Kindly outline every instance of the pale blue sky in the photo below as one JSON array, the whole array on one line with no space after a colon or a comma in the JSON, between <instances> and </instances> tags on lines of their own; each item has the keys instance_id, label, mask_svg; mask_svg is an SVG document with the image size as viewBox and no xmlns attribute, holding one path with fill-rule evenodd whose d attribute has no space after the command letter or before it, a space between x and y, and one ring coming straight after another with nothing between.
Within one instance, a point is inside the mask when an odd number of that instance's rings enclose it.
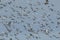
<instances>
[{"instance_id":1,"label":"pale blue sky","mask_svg":"<svg viewBox=\"0 0 60 40\"><path fill-rule=\"evenodd\" d=\"M59 13L60 15L60 7L59 3L60 5L60 0L47 0L49 1L48 4L45 5L44 3L47 1L43 0L14 0L16 1L12 0L1 0L0 5L0 40L2 39L5 40L11 40L10 38L12 38L12 40L55 40L60 40L60 33L59 35L60 31L60 23L58 26L57 22L60 22L60 19L56 19L60 17ZM46 22L48 24L46 27ZM47 31L48 35L46 35L46 33ZM12 32L7 31L9 30ZM29 35L32 34L32 36ZM28 31L29 30L31 31ZM8 34L5 34L6 33Z\"/></svg>"}]
</instances>

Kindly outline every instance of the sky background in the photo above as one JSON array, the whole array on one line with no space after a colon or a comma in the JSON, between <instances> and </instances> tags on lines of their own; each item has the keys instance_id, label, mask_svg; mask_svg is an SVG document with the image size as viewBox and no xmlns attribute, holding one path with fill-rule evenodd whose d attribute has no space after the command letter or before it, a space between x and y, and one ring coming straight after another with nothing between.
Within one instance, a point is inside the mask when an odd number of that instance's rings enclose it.
<instances>
[{"instance_id":1,"label":"sky background","mask_svg":"<svg viewBox=\"0 0 60 40\"><path fill-rule=\"evenodd\" d=\"M46 0L1 0L0 3L0 40L60 40L60 7L59 3L60 5L60 0L48 0L48 2L47 3L49 4L44 4L46 3Z\"/></svg>"}]
</instances>

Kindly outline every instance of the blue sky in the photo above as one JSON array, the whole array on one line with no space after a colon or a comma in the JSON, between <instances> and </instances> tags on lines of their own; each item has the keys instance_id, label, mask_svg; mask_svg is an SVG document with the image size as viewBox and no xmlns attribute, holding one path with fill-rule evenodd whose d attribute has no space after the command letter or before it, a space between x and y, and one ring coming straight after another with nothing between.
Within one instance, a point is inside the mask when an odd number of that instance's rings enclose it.
<instances>
[{"instance_id":1,"label":"blue sky","mask_svg":"<svg viewBox=\"0 0 60 40\"><path fill-rule=\"evenodd\" d=\"M60 28L60 6L59 3L60 5L60 0L48 0L48 4L44 4L46 3L46 0L1 0L0 5L0 40L60 40L60 30L59 32Z\"/></svg>"}]
</instances>

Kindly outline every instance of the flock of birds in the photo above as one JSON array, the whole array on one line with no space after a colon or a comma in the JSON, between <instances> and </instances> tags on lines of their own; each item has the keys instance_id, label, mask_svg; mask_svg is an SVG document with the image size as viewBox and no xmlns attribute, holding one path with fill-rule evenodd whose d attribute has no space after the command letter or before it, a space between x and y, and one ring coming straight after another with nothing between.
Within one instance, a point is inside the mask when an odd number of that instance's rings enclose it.
<instances>
[{"instance_id":1,"label":"flock of birds","mask_svg":"<svg viewBox=\"0 0 60 40\"><path fill-rule=\"evenodd\" d=\"M45 0L45 2L40 2L44 0L34 0L36 1L30 0L8 0L10 1L6 0L7 1L0 0L0 23L1 24L2 24L2 27L5 28L5 31L0 32L0 40L42 40L47 39L45 40L49 39L47 40L53 40L54 39L59 40L60 38L60 30L59 32L60 28L60 11L54 10L53 7L55 7L54 4L50 3L49 0ZM1 25L0 25L0 29L1 27Z\"/></svg>"}]
</instances>

